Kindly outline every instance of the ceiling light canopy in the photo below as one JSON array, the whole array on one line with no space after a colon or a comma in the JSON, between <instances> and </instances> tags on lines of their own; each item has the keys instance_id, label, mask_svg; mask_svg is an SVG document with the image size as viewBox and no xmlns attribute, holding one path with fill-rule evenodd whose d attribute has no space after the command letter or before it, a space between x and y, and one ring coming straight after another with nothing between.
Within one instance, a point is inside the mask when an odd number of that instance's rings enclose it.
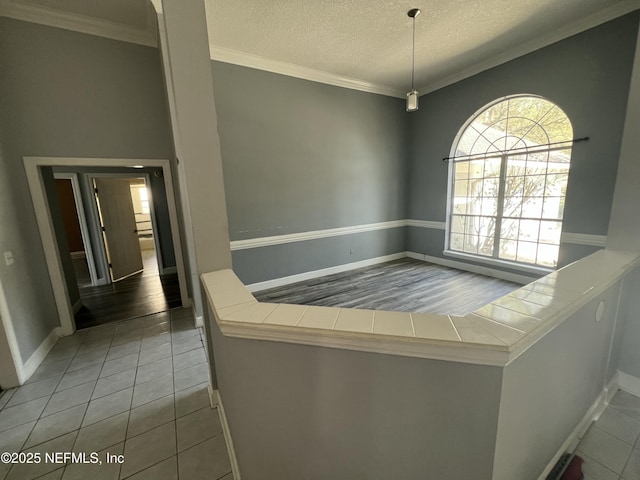
<instances>
[{"instance_id":1,"label":"ceiling light canopy","mask_svg":"<svg viewBox=\"0 0 640 480\"><path fill-rule=\"evenodd\" d=\"M421 9L415 8L408 11L407 15L412 18L413 28L412 53L411 83L411 90L407 93L406 108L406 112L412 112L418 110L418 93L416 89L414 84L415 72L415 25L416 17L421 13Z\"/></svg>"}]
</instances>

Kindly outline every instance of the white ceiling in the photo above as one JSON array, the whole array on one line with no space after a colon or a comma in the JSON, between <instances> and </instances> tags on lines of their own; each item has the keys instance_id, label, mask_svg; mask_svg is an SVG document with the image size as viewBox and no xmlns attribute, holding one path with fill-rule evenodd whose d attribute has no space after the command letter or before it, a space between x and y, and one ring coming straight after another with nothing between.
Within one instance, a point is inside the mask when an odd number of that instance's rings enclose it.
<instances>
[{"instance_id":1,"label":"white ceiling","mask_svg":"<svg viewBox=\"0 0 640 480\"><path fill-rule=\"evenodd\" d=\"M422 10L416 21L416 85L422 93L443 86L640 7L640 0L205 0L210 41L213 58L294 75L300 71L303 78L340 77L349 81L374 86L369 90L401 95L410 88L412 23L406 12L415 6ZM18 4L61 13L68 12L77 18L104 21L151 34L150 0L0 0L0 4Z\"/></svg>"}]
</instances>

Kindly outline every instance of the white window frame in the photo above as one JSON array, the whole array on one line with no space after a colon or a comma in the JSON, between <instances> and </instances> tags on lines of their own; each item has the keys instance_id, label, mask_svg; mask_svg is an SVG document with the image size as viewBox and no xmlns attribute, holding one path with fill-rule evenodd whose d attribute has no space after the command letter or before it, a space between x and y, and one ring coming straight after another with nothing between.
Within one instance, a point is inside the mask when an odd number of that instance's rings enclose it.
<instances>
[{"instance_id":1,"label":"white window frame","mask_svg":"<svg viewBox=\"0 0 640 480\"><path fill-rule=\"evenodd\" d=\"M455 162L451 159L448 163L447 197L445 231L445 247L443 251L443 255L461 260L502 267L529 273L545 275L556 270L555 268L501 259L495 256L476 255L450 249L451 223L453 208L453 193L455 186ZM538 98L554 103L542 96L533 94L517 94L498 98L475 111L460 128L452 143L449 158L454 158L461 138L475 119L482 113L495 105L508 100L521 97ZM505 180L505 174L507 158L517 153L496 153L496 155L487 154L484 158L500 157L501 163L500 184L501 182L500 194L497 200L498 204L498 216L495 228L497 237L502 220L500 213L504 199L504 189L502 184ZM567 146L545 149L545 151L566 150ZM558 220L563 222L563 218Z\"/></svg>"}]
</instances>

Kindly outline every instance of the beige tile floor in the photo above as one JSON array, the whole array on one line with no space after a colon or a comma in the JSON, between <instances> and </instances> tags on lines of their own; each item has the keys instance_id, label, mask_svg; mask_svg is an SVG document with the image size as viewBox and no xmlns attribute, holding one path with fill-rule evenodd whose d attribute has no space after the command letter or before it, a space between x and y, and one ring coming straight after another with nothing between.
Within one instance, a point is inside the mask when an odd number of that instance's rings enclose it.
<instances>
[{"instance_id":1,"label":"beige tile floor","mask_svg":"<svg viewBox=\"0 0 640 480\"><path fill-rule=\"evenodd\" d=\"M640 398L634 396L625 392L618 391L605 411L601 416L590 428L578 446L576 453L586 460L583 469L586 480L640 480Z\"/></svg>"},{"instance_id":2,"label":"beige tile floor","mask_svg":"<svg viewBox=\"0 0 640 480\"><path fill-rule=\"evenodd\" d=\"M210 407L208 392L208 368L200 330L193 328L191 311L181 309L81 331L59 340L41 365L25 385L8 391L0 398L0 452L40 453L41 462L29 464L0 464L0 480L57 479L115 480L120 479L233 479L217 410ZM102 464L57 463L45 462L44 452L96 452ZM124 455L124 463L107 462L107 456Z\"/></svg>"}]
</instances>

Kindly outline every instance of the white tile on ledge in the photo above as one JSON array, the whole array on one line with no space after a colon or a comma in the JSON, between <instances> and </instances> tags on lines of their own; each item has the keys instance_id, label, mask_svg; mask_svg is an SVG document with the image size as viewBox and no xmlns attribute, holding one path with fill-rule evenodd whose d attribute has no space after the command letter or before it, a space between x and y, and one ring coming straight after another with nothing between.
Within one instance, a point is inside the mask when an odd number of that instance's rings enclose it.
<instances>
[{"instance_id":1,"label":"white tile on ledge","mask_svg":"<svg viewBox=\"0 0 640 480\"><path fill-rule=\"evenodd\" d=\"M455 327L463 342L470 343L493 345L506 346L505 342L502 341L488 332L477 324L466 318L462 317L450 316L451 320Z\"/></svg>"},{"instance_id":2,"label":"white tile on ledge","mask_svg":"<svg viewBox=\"0 0 640 480\"><path fill-rule=\"evenodd\" d=\"M411 314L407 312L375 311L374 316L374 323L373 332L377 334L408 337L413 337L415 336L411 319Z\"/></svg>"},{"instance_id":3,"label":"white tile on ledge","mask_svg":"<svg viewBox=\"0 0 640 480\"><path fill-rule=\"evenodd\" d=\"M461 341L449 317L445 315L439 315L424 313L412 313L411 315L415 331L415 336L419 338L453 341Z\"/></svg>"},{"instance_id":4,"label":"white tile on ledge","mask_svg":"<svg viewBox=\"0 0 640 480\"><path fill-rule=\"evenodd\" d=\"M476 324L478 326L508 345L511 345L526 335L526 333L502 324L497 323L485 318L473 314L469 314L465 318Z\"/></svg>"},{"instance_id":5,"label":"white tile on ledge","mask_svg":"<svg viewBox=\"0 0 640 480\"><path fill-rule=\"evenodd\" d=\"M297 326L320 329L326 329L330 330L333 329L340 311L340 308L316 306L310 306L303 316Z\"/></svg>"},{"instance_id":6,"label":"white tile on ledge","mask_svg":"<svg viewBox=\"0 0 640 480\"><path fill-rule=\"evenodd\" d=\"M232 289L220 291L209 291L213 302L217 310L227 307L244 303L255 301L255 298L244 286Z\"/></svg>"},{"instance_id":7,"label":"white tile on ledge","mask_svg":"<svg viewBox=\"0 0 640 480\"><path fill-rule=\"evenodd\" d=\"M228 269L205 273L201 277L203 282L206 283L207 287L213 291L224 291L235 287L244 286L232 270Z\"/></svg>"},{"instance_id":8,"label":"white tile on ledge","mask_svg":"<svg viewBox=\"0 0 640 480\"><path fill-rule=\"evenodd\" d=\"M571 304L570 300L552 296L539 292L522 288L521 288L508 294L507 296L501 298L515 298L546 307L559 311Z\"/></svg>"},{"instance_id":9,"label":"white tile on ledge","mask_svg":"<svg viewBox=\"0 0 640 480\"><path fill-rule=\"evenodd\" d=\"M334 329L335 330L354 332L373 333L373 327L374 311L372 310L352 309L342 308L338 316Z\"/></svg>"},{"instance_id":10,"label":"white tile on ledge","mask_svg":"<svg viewBox=\"0 0 640 480\"><path fill-rule=\"evenodd\" d=\"M229 321L234 321L248 323L262 323L278 306L278 304L266 303L253 303L241 309L222 317L222 320Z\"/></svg>"},{"instance_id":11,"label":"white tile on ledge","mask_svg":"<svg viewBox=\"0 0 640 480\"><path fill-rule=\"evenodd\" d=\"M252 301L246 302L239 304L217 309L217 313L220 318L224 318L229 315L248 307L257 304L257 299Z\"/></svg>"},{"instance_id":12,"label":"white tile on ledge","mask_svg":"<svg viewBox=\"0 0 640 480\"><path fill-rule=\"evenodd\" d=\"M279 304L265 319L263 323L277 325L296 326L309 307L307 306L287 304Z\"/></svg>"},{"instance_id":13,"label":"white tile on ledge","mask_svg":"<svg viewBox=\"0 0 640 480\"><path fill-rule=\"evenodd\" d=\"M557 313L559 309L555 308L545 307L536 303L529 302L521 299L505 296L493 302L491 304L508 309L543 321L551 317Z\"/></svg>"},{"instance_id":14,"label":"white tile on ledge","mask_svg":"<svg viewBox=\"0 0 640 480\"><path fill-rule=\"evenodd\" d=\"M570 299L574 299L578 295L577 292L572 291L551 286L543 284L538 284L536 281L531 283L523 286L522 289L528 290L541 293L555 298Z\"/></svg>"},{"instance_id":15,"label":"white tile on ledge","mask_svg":"<svg viewBox=\"0 0 640 480\"><path fill-rule=\"evenodd\" d=\"M541 322L542 320L532 317L504 308L497 306L494 304L488 304L473 312L475 314L509 326L525 332L533 331Z\"/></svg>"}]
</instances>

